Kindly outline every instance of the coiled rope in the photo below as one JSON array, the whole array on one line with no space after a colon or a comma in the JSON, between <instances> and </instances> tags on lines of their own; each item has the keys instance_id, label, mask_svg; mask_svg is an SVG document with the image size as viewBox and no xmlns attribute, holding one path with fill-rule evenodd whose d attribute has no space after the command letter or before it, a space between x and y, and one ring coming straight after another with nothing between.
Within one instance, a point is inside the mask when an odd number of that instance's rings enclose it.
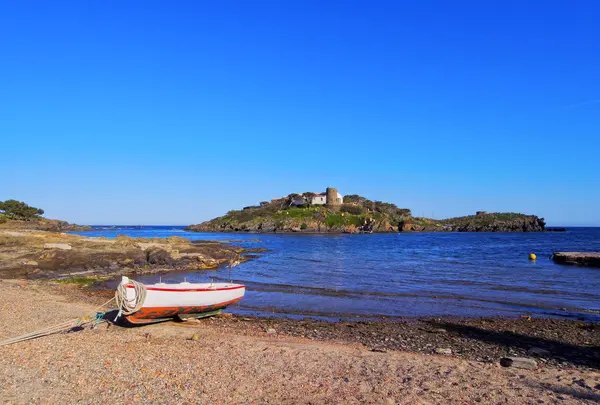
<instances>
[{"instance_id":1,"label":"coiled rope","mask_svg":"<svg viewBox=\"0 0 600 405\"><path fill-rule=\"evenodd\" d=\"M80 327L89 323L97 324L101 320L103 319L104 313L102 312L97 312L98 310L108 306L116 298L112 298L96 308L93 314L86 315L81 317L66 321L60 323L37 331L0 341L0 346L4 346L28 340L50 335L53 334L68 331L75 327L80 326Z\"/></svg>"},{"instance_id":2,"label":"coiled rope","mask_svg":"<svg viewBox=\"0 0 600 405\"><path fill-rule=\"evenodd\" d=\"M115 293L115 299L119 312L115 318L115 322L122 314L127 315L132 314L138 311L143 306L147 292L146 287L143 283L132 280L128 280L128 282L119 284ZM129 298L127 292L129 285L132 285L134 290L135 294L132 298Z\"/></svg>"}]
</instances>

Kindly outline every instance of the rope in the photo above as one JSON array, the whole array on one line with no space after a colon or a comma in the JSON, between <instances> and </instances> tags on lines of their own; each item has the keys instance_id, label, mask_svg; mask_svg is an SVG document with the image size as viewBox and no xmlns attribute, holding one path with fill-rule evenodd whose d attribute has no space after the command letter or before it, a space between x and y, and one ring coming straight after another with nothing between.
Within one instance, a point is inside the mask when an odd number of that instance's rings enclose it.
<instances>
[{"instance_id":1,"label":"rope","mask_svg":"<svg viewBox=\"0 0 600 405\"><path fill-rule=\"evenodd\" d=\"M122 314L127 315L137 312L142 307L147 293L145 284L130 279L129 282L125 284L123 283L119 284L115 293L115 299L119 312L115 318L115 322ZM127 285L133 285L135 294L132 298L128 298L127 289Z\"/></svg>"},{"instance_id":2,"label":"rope","mask_svg":"<svg viewBox=\"0 0 600 405\"><path fill-rule=\"evenodd\" d=\"M93 313L77 318L59 323L34 332L0 341L0 346L8 345L20 342L70 330L75 327L91 323L95 326L104 318L105 312L99 312L98 310L107 306L114 300L119 308L119 312L115 320L122 314L129 315L139 310L142 306L145 300L147 292L144 284L130 279L127 283L119 284L115 296L95 309ZM135 293L134 298L128 298L127 293L127 285L133 285Z\"/></svg>"},{"instance_id":3,"label":"rope","mask_svg":"<svg viewBox=\"0 0 600 405\"><path fill-rule=\"evenodd\" d=\"M84 325L91 322L98 322L98 314L97 310L107 306L116 298L112 298L96 308L93 314L87 315L60 323L37 331L0 341L0 346L9 345L23 341L45 336L70 330L74 327Z\"/></svg>"}]
</instances>

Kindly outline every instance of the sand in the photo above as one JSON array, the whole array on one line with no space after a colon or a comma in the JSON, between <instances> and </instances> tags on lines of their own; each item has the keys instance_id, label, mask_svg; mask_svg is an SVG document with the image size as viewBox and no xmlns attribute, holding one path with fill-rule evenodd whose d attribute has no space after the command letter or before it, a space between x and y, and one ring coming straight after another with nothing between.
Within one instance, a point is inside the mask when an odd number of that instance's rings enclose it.
<instances>
[{"instance_id":1,"label":"sand","mask_svg":"<svg viewBox=\"0 0 600 405\"><path fill-rule=\"evenodd\" d=\"M429 355L393 350L374 352L362 344L318 341L259 330L254 333L224 327L220 320L207 320L196 323L165 323L135 328L104 325L71 333L51 336L0 348L0 403L73 404L79 403L142 404L244 404L248 403L299 404L377 403L388 404L591 404L600 402L600 374L596 369L557 368L540 363L537 370L524 370L443 355ZM0 284L0 340L84 314L92 310L97 302L87 302L84 294L67 294L68 288L30 282L3 280Z\"/></svg>"}]
</instances>

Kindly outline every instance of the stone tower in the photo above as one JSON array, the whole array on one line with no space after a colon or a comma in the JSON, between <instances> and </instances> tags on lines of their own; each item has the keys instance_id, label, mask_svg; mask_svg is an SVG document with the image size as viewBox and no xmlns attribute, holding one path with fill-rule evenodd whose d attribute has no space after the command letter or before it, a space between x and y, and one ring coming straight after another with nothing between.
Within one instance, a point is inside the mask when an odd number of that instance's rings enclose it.
<instances>
[{"instance_id":1,"label":"stone tower","mask_svg":"<svg viewBox=\"0 0 600 405\"><path fill-rule=\"evenodd\" d=\"M338 200L338 192L336 188L328 187L326 190L326 207L331 208L337 208L342 204Z\"/></svg>"}]
</instances>

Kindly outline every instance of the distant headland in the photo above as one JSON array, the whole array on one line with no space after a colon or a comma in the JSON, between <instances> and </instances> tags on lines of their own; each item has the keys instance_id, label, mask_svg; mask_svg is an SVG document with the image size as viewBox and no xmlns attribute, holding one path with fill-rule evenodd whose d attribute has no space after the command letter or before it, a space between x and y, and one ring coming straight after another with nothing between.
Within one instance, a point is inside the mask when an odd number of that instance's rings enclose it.
<instances>
[{"instance_id":1,"label":"distant headland","mask_svg":"<svg viewBox=\"0 0 600 405\"><path fill-rule=\"evenodd\" d=\"M22 229L48 231L54 232L73 231L82 231L91 230L91 227L71 224L66 221L51 219L42 217L44 210L30 206L24 202L10 199L5 201L0 201L0 229Z\"/></svg>"},{"instance_id":2,"label":"distant headland","mask_svg":"<svg viewBox=\"0 0 600 405\"><path fill-rule=\"evenodd\" d=\"M262 202L258 205L245 207L240 210L229 211L226 215L195 225L187 226L187 231L206 232L303 233L379 233L402 232L542 232L546 230L544 219L536 216L517 213L488 213L482 210L473 215L439 220L413 216L409 208L398 208L395 204L371 200L356 194L342 196L336 188L328 187L325 192L316 192L294 193Z\"/></svg>"}]
</instances>

